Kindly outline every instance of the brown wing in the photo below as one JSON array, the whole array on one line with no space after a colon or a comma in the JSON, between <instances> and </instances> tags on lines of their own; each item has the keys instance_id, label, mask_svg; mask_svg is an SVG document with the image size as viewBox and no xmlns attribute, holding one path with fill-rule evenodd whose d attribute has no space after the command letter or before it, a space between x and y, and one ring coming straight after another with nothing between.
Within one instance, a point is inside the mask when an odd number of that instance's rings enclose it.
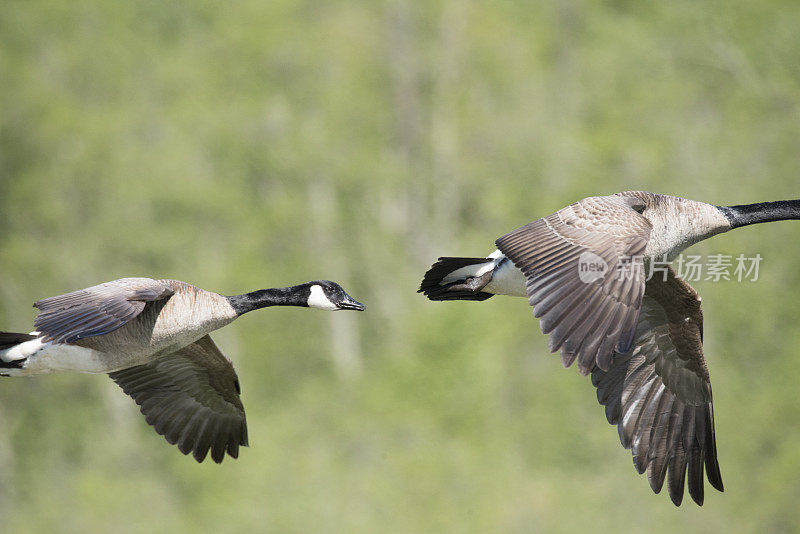
<instances>
[{"instance_id":1,"label":"brown wing","mask_svg":"<svg viewBox=\"0 0 800 534\"><path fill-rule=\"evenodd\" d=\"M171 444L176 444L182 453L187 454L193 451L194 458L199 462L203 461L210 449L213 460L218 463L222 462L226 451L233 458L238 457L239 445L247 446L247 429L244 409L240 399L240 388L236 373L231 363L220 351L208 335L178 351L150 363L108 374L122 389L136 401L149 424Z\"/></svg>"},{"instance_id":2,"label":"brown wing","mask_svg":"<svg viewBox=\"0 0 800 534\"><path fill-rule=\"evenodd\" d=\"M602 369L608 369L615 349L624 352L630 351L645 283L643 267L640 260L649 239L651 223L638 212L645 206L641 200L630 197L610 196L584 199L549 216L526 225L498 239L496 245L526 276L529 301L544 333L549 335L549 348L553 353L560 348L564 365L568 367L577 359L580 372L587 375L596 364Z\"/></svg>"},{"instance_id":3,"label":"brown wing","mask_svg":"<svg viewBox=\"0 0 800 534\"><path fill-rule=\"evenodd\" d=\"M608 422L618 425L622 446L632 449L634 465L639 473L648 472L648 479L654 492L660 492L666 476L671 500L678 506L682 501L687 470L689 494L701 506L704 498L704 464L710 485L723 492L723 485L717 458L711 385L702 350L702 316L699 296L688 284L677 278L670 267L666 282L659 276L653 277L647 284L636 334L635 347L630 353L616 355L609 371L594 369L591 382L597 387L598 400L605 406Z\"/></svg>"},{"instance_id":4,"label":"brown wing","mask_svg":"<svg viewBox=\"0 0 800 534\"><path fill-rule=\"evenodd\" d=\"M45 342L71 343L79 339L107 334L119 328L141 313L146 302L167 298L173 294L173 290L165 283L147 278L124 278L66 294L37 301L34 306L41 310L34 323L36 330L41 333Z\"/></svg>"}]
</instances>

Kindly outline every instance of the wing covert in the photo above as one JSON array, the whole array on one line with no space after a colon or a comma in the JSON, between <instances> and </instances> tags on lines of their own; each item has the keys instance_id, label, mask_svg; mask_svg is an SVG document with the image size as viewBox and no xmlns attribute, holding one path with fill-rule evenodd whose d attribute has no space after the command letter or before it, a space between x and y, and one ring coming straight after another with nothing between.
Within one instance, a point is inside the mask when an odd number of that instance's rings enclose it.
<instances>
[{"instance_id":1,"label":"wing covert","mask_svg":"<svg viewBox=\"0 0 800 534\"><path fill-rule=\"evenodd\" d=\"M39 300L33 305L40 310L34 324L35 328L42 336L44 342L51 341L58 343L71 343L79 339L107 334L121 327L141 313L147 302L163 299L171 296L175 291L165 283L147 278L124 278L62 295Z\"/></svg>"}]
</instances>

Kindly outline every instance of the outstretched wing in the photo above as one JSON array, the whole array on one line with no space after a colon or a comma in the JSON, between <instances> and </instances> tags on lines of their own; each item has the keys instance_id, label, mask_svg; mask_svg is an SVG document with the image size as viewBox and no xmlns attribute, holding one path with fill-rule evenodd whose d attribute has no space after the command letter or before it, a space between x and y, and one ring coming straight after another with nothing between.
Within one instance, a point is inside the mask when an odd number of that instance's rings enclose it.
<instances>
[{"instance_id":1,"label":"outstretched wing","mask_svg":"<svg viewBox=\"0 0 800 534\"><path fill-rule=\"evenodd\" d=\"M709 483L720 491L724 490L717 458L711 386L709 375L702 351L702 315L699 295L669 268L666 281L657 276L647 282L633 350L626 354L617 354L609 371L594 369L591 382L597 387L598 400L605 406L608 422L617 425L622 446L632 449L634 465L640 474L646 470L653 492L660 492L666 476L671 500L678 506L682 501L687 471L689 492L694 501L702 505L704 497L704 464Z\"/></svg>"},{"instance_id":2,"label":"outstretched wing","mask_svg":"<svg viewBox=\"0 0 800 534\"><path fill-rule=\"evenodd\" d=\"M236 373L231 363L220 351L208 335L176 352L149 363L108 374L138 404L148 423L171 444L176 444L183 454L192 453L197 462L202 462L210 450L212 459L218 463L222 462L226 451L232 458L237 458L240 445L247 446L247 429L244 409L240 397L240 388Z\"/></svg>"},{"instance_id":3,"label":"outstretched wing","mask_svg":"<svg viewBox=\"0 0 800 534\"><path fill-rule=\"evenodd\" d=\"M615 349L627 353L632 344L645 283L643 267L640 260L650 236L651 224L640 212L644 207L644 202L632 196L588 197L551 215L528 224L498 239L496 245L526 276L529 301L544 333L549 335L549 347L552 353L561 348L562 361L567 368L577 359L580 372L587 375L596 364L602 369L608 369Z\"/></svg>"},{"instance_id":4,"label":"outstretched wing","mask_svg":"<svg viewBox=\"0 0 800 534\"><path fill-rule=\"evenodd\" d=\"M63 295L52 297L37 301L34 305L40 311L34 323L36 330L41 333L44 342L71 343L79 339L107 334L121 327L142 312L146 302L167 298L173 294L172 288L163 282L147 278L124 278Z\"/></svg>"}]
</instances>

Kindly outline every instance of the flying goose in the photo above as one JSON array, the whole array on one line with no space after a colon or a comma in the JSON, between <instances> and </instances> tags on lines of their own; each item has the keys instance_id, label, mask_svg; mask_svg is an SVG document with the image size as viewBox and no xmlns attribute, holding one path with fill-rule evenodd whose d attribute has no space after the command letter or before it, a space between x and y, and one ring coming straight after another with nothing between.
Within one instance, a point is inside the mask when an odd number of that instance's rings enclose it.
<instances>
[{"instance_id":1,"label":"flying goose","mask_svg":"<svg viewBox=\"0 0 800 534\"><path fill-rule=\"evenodd\" d=\"M689 494L701 506L704 498L704 465L709 484L723 492L716 448L712 397L709 374L702 350L702 317L699 294L670 268L647 279L648 267L655 261L672 261L684 249L701 240L741 226L779 220L800 219L800 199L725 207L639 190L586 198L496 239L497 251L484 258L441 257L427 272L418 290L432 300L485 300L496 294L527 297L553 352L559 350L565 368L575 362L582 375L590 374L609 423L617 425L621 442L626 449L632 449L634 466L640 474L646 470L652 490L659 494L666 477L672 502L681 505L688 468Z\"/></svg>"},{"instance_id":2,"label":"flying goose","mask_svg":"<svg viewBox=\"0 0 800 534\"><path fill-rule=\"evenodd\" d=\"M124 278L63 295L37 301L34 305L40 311L34 324L36 330L29 334L0 332L0 376L23 376L61 371L106 373L138 404L148 423L184 454L191 453L201 463L209 452L214 462L221 463L226 453L236 459L240 445L247 446L247 427L238 378L230 360L220 351L209 335L247 312L270 306L299 306L331 310L365 310L364 306L352 298L336 283L324 280L309 282L290 287L265 289L234 296L223 296L178 280L141 278Z\"/></svg>"}]
</instances>

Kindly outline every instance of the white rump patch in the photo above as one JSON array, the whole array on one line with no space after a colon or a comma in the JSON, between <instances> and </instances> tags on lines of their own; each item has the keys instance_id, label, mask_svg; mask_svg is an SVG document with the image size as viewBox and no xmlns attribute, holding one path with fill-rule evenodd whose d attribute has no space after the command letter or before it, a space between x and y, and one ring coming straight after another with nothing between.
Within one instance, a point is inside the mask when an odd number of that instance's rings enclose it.
<instances>
[{"instance_id":1,"label":"white rump patch","mask_svg":"<svg viewBox=\"0 0 800 534\"><path fill-rule=\"evenodd\" d=\"M527 298L526 281L524 274L518 269L514 265L501 251L497 250L488 257L493 258L494 262L491 266L494 270L491 281L484 287L482 291L493 294L504 295Z\"/></svg>"},{"instance_id":2,"label":"white rump patch","mask_svg":"<svg viewBox=\"0 0 800 534\"><path fill-rule=\"evenodd\" d=\"M337 310L338 306L331 301L325 294L323 289L318 283L311 286L310 294L307 302L309 307L330 311Z\"/></svg>"},{"instance_id":3,"label":"white rump patch","mask_svg":"<svg viewBox=\"0 0 800 534\"><path fill-rule=\"evenodd\" d=\"M26 359L39 351L43 346L42 339L38 338L36 339L20 343L6 350L0 351L0 361L9 362Z\"/></svg>"}]
</instances>

